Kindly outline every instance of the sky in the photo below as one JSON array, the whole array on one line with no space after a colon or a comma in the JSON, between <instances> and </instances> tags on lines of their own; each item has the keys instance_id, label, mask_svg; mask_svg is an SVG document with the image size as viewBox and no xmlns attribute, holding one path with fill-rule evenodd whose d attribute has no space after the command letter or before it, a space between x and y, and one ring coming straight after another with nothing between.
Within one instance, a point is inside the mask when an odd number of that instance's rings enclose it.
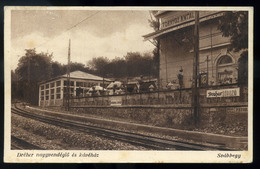
<instances>
[{"instance_id":1,"label":"sky","mask_svg":"<svg viewBox=\"0 0 260 169\"><path fill-rule=\"evenodd\" d=\"M104 56L110 59L117 57L121 57L125 56L127 52L151 52L155 47L148 41L144 41L142 36L154 31L149 25L148 20L150 16L149 12L137 10L132 11L128 10L66 10L13 10L11 13L11 55L12 59L11 68L13 71L17 66L19 58L25 55L25 49L30 49L35 48L37 53L44 52L53 53L53 61L57 61L63 64L67 64L68 48L69 39L71 39L71 61L85 64L94 57Z\"/></svg>"}]
</instances>

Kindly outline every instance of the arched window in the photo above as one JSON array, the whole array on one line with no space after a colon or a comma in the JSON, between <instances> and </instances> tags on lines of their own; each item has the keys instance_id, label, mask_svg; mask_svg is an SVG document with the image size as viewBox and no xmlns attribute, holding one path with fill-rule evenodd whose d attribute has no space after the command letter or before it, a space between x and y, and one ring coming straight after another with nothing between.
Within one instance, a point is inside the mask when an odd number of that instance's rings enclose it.
<instances>
[{"instance_id":1,"label":"arched window","mask_svg":"<svg viewBox=\"0 0 260 169\"><path fill-rule=\"evenodd\" d=\"M233 75L234 71L234 67L232 66L233 64L233 60L230 56L226 55L223 55L225 56L221 56L218 60L217 63L216 67L217 65L217 76L218 84L229 84L234 83L234 79Z\"/></svg>"},{"instance_id":2,"label":"arched window","mask_svg":"<svg viewBox=\"0 0 260 169\"><path fill-rule=\"evenodd\" d=\"M231 57L227 55L223 55L225 56L220 57L218 61L218 66L221 65L223 65L228 64L233 62Z\"/></svg>"}]
</instances>

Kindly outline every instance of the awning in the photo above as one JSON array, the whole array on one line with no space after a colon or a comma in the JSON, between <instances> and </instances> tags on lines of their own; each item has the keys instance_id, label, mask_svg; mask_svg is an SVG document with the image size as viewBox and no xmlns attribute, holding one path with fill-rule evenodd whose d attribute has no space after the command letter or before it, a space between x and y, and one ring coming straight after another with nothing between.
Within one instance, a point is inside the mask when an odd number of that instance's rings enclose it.
<instances>
[{"instance_id":1,"label":"awning","mask_svg":"<svg viewBox=\"0 0 260 169\"><path fill-rule=\"evenodd\" d=\"M176 25L172 27L165 29L161 30L151 33L148 34L143 36L144 37L144 41L152 39L157 39L161 36L174 31L182 28L190 26L195 24L195 20L184 23L181 24L176 26ZM204 15L201 19L200 17L200 22L203 22L207 20L213 19L218 17L223 16L223 12L217 12L219 13L215 13L211 15L205 16Z\"/></svg>"},{"instance_id":2,"label":"awning","mask_svg":"<svg viewBox=\"0 0 260 169\"><path fill-rule=\"evenodd\" d=\"M194 22L196 21L191 21L193 22L190 22L176 26L175 26L171 28L166 29L157 31L143 36L145 41L147 40L154 39L158 38L163 35L174 31L185 27L190 26L196 23Z\"/></svg>"}]
</instances>

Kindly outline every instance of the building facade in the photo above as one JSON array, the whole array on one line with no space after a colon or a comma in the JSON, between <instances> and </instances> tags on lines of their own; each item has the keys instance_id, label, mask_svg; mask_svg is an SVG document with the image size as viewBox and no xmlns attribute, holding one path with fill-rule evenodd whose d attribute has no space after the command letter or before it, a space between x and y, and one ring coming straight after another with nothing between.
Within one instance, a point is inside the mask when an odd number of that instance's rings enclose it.
<instances>
[{"instance_id":1,"label":"building facade","mask_svg":"<svg viewBox=\"0 0 260 169\"><path fill-rule=\"evenodd\" d=\"M159 30L144 36L145 40L155 39L159 42L160 62L160 86L162 89L166 88L168 83L177 83L182 88L191 88L193 83L194 55L194 44L193 40L195 20L195 11L155 11L154 16L159 20ZM199 11L199 62L198 66L199 82L201 86L212 86L216 85L237 83L238 77L238 60L240 56L240 53L235 53L227 50L230 44L230 38L222 36L222 32L218 28L219 19L223 16L223 11Z\"/></svg>"},{"instance_id":2,"label":"building facade","mask_svg":"<svg viewBox=\"0 0 260 169\"><path fill-rule=\"evenodd\" d=\"M89 89L94 86L103 86L103 82L105 87L107 85L112 82L111 81L111 80L97 76L85 72L79 71L75 71L70 73L70 85L67 84L67 76L66 74L40 83L39 86L39 106L63 106L65 103L65 99L67 95L66 90L67 92L69 87L70 89L70 97L84 97Z\"/></svg>"}]
</instances>

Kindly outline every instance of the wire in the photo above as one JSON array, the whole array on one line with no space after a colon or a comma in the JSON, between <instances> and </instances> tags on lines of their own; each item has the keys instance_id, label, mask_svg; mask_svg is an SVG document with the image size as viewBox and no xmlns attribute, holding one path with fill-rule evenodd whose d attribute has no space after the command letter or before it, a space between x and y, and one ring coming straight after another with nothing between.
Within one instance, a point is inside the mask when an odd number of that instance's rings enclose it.
<instances>
[{"instance_id":1,"label":"wire","mask_svg":"<svg viewBox=\"0 0 260 169\"><path fill-rule=\"evenodd\" d=\"M62 34L67 32L76 27L80 24L87 20L88 19L92 17L101 11L98 11L93 14L89 16L88 16L79 22L67 29L62 33L49 40L48 40L45 42L44 42L36 47L34 48L38 48L51 41L52 41L62 35Z\"/></svg>"}]
</instances>

